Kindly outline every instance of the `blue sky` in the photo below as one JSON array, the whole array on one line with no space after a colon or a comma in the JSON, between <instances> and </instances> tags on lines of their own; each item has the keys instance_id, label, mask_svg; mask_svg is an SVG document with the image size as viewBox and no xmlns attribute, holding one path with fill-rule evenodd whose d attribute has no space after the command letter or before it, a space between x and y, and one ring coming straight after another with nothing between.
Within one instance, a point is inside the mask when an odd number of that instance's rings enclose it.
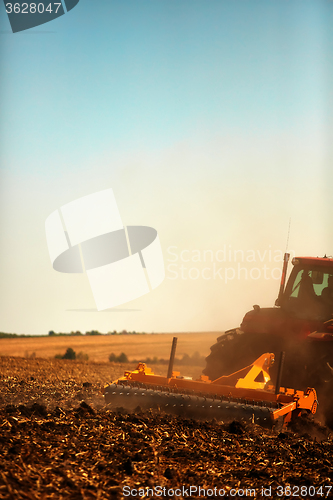
<instances>
[{"instance_id":1,"label":"blue sky","mask_svg":"<svg viewBox=\"0 0 333 500\"><path fill-rule=\"evenodd\" d=\"M328 186L332 184L332 1L218 0L100 0L96 2L81 0L73 10L50 23L13 35L2 3L0 7L1 75L1 195L2 291L6 296L2 306L0 330L27 333L79 329L131 329L152 331L203 330L224 329L238 323L243 311L252 306L254 294L272 304L279 284L267 283L234 281L229 288L217 281L166 280L157 291L128 305L141 311L103 314L74 313L67 310L94 307L83 277L63 276L50 269L45 242L44 221L49 214L64 203L107 187L113 188L125 224L148 224L158 229L166 258L170 244L180 249L222 248L224 244L246 249L285 248L288 225L291 217L290 243L298 254L332 253L332 207ZM240 292L242 304L233 312L232 303ZM24 312L16 317L17 301Z\"/></svg>"},{"instance_id":2,"label":"blue sky","mask_svg":"<svg viewBox=\"0 0 333 500\"><path fill-rule=\"evenodd\" d=\"M73 140L82 154L111 145L117 147L145 145L150 148L162 147L202 130L210 134L231 129L275 132L282 130L310 131L321 126L327 98L327 73L331 55L329 49L331 2L215 1L102 1L94 4L81 0L80 4L67 15L41 27L11 36L2 36L3 64L5 78L3 94L15 133L25 145L38 148L38 136L43 135L43 151L47 157L50 150L61 144L62 150L73 151ZM51 135L45 139L45 127ZM2 26L7 21L2 16Z\"/></svg>"}]
</instances>

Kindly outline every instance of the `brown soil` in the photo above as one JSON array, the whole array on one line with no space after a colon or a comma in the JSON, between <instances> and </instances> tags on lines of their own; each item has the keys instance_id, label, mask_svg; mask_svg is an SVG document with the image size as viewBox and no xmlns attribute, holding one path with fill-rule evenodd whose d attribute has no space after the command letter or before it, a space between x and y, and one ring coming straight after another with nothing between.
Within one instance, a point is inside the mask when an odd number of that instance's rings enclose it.
<instances>
[{"instance_id":1,"label":"brown soil","mask_svg":"<svg viewBox=\"0 0 333 500\"><path fill-rule=\"evenodd\" d=\"M199 422L153 413L126 414L126 412L114 412L105 406L100 389L104 383L115 379L132 366L89 362L1 357L0 362L0 499L100 499L156 497L169 498L199 498L198 487L202 488L200 498L222 498L237 496L235 490L241 490L238 496L255 496L249 489L255 489L256 498L333 498L333 441L327 429L301 419L293 430L276 432L241 423ZM166 368L156 366L154 371L164 373Z\"/></svg>"}]
</instances>

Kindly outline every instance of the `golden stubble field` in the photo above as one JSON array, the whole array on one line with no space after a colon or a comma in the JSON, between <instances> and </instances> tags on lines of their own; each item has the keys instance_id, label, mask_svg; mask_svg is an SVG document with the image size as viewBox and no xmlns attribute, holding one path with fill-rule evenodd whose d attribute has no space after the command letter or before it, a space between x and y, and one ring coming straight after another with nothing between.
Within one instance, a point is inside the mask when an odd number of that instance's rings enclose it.
<instances>
[{"instance_id":1,"label":"golden stubble field","mask_svg":"<svg viewBox=\"0 0 333 500\"><path fill-rule=\"evenodd\" d=\"M148 357L169 358L173 336L178 338L176 357L180 358L185 354L192 355L197 351L202 356L207 356L210 351L210 346L215 343L216 339L223 332L201 332L197 333L189 333L130 335L71 336L27 337L0 339L0 356L9 356L47 358L53 358L58 354L64 354L69 346L77 353L82 352L89 355L89 361L104 362L108 361L109 355L113 353L119 356L123 351L130 360L142 360Z\"/></svg>"},{"instance_id":2,"label":"golden stubble field","mask_svg":"<svg viewBox=\"0 0 333 500\"><path fill-rule=\"evenodd\" d=\"M207 422L164 413L157 408L143 412L139 406L131 414L123 408L106 405L100 388L132 367L118 363L0 356L0 500L118 500L162 496L166 498L214 498L244 496L288 499L292 496L332 498L332 475L333 441L327 429L303 419L292 428L282 431L266 429L250 422L235 421L231 415L223 420L210 420L208 408ZM166 366L153 365L154 371L166 371ZM157 343L154 348L146 344L147 352L154 355ZM183 366L188 373L195 367ZM48 338L38 340L47 345Z\"/></svg>"}]
</instances>

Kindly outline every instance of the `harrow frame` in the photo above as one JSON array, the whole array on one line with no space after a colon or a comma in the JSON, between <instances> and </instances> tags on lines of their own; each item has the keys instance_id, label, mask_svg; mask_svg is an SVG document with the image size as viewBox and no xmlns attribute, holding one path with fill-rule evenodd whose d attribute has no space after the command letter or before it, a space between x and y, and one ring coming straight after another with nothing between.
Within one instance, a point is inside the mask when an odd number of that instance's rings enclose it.
<instances>
[{"instance_id":1,"label":"harrow frame","mask_svg":"<svg viewBox=\"0 0 333 500\"><path fill-rule=\"evenodd\" d=\"M213 381L206 376L201 375L200 380L193 380L188 377L182 377L179 372L172 371L169 366L167 377L154 374L152 370L143 363L139 363L136 370L124 372L124 376L103 388L106 403L126 407L133 396L138 397L138 406L148 408L155 406L160 410L168 412L172 409L178 409L178 414L186 415L190 408L190 416L196 415L194 407L202 409L206 407L215 409L212 414L207 413L207 418L214 417L225 419L244 414L244 418L249 419L253 422L264 423L274 427L279 420L284 428L292 420L298 417L305 411L311 414L316 413L318 403L315 388L308 388L304 391L280 387L274 387L270 381L269 368L274 362L274 353L264 353L250 365L228 376L223 376ZM170 358L174 357L175 345L173 345ZM154 395L158 396L157 402L151 403ZM172 402L169 394L173 395Z\"/></svg>"}]
</instances>

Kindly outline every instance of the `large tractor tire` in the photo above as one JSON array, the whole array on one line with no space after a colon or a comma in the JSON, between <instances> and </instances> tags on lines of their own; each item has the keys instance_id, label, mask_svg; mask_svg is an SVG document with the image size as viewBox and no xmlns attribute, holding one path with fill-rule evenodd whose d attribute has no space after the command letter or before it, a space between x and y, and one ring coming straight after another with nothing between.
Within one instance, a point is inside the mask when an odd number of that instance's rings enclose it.
<instances>
[{"instance_id":1,"label":"large tractor tire","mask_svg":"<svg viewBox=\"0 0 333 500\"><path fill-rule=\"evenodd\" d=\"M279 353L285 350L285 343L280 337L263 334L245 334L240 330L236 328L225 332L211 348L211 352L206 359L206 367L203 372L206 375L213 381L223 375L228 375L249 365L258 358L265 352L271 352L275 354L275 362L273 366L270 370L270 374L273 381L277 371Z\"/></svg>"}]
</instances>

